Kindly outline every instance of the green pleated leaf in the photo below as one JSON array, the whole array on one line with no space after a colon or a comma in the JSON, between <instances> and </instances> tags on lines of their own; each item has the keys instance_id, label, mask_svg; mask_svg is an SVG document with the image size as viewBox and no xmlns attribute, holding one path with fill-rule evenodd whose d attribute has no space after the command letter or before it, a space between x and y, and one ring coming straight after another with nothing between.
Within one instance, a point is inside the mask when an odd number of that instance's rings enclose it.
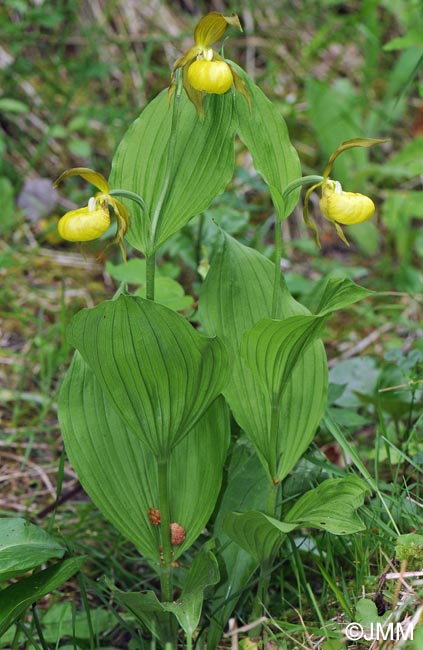
<instances>
[{"instance_id":1,"label":"green pleated leaf","mask_svg":"<svg viewBox=\"0 0 423 650\"><path fill-rule=\"evenodd\" d=\"M224 392L235 418L240 426L254 443L271 480L277 476L282 480L294 466L311 442L325 410L327 385L327 370L325 353L321 341L312 342L297 362L285 385L279 404L277 439L279 447L273 451L271 459L262 455L270 438L272 402L269 396L269 389L259 381L241 353L241 349L244 333L253 328L261 319L269 319L272 314L272 298L274 265L257 252L240 244L228 236L224 236L220 251L213 260L200 295L200 316L208 333L218 335L224 343L230 355L232 373ZM292 316L310 314L307 310L292 298L281 275L277 316L281 321Z\"/></svg>"},{"instance_id":2,"label":"green pleated leaf","mask_svg":"<svg viewBox=\"0 0 423 650\"><path fill-rule=\"evenodd\" d=\"M326 322L324 318L313 316L294 316L281 321L263 319L251 329L245 332L241 344L241 354L257 378L267 390L279 400L285 385L302 355L310 343L322 333Z\"/></svg>"},{"instance_id":3,"label":"green pleated leaf","mask_svg":"<svg viewBox=\"0 0 423 650\"><path fill-rule=\"evenodd\" d=\"M320 528L339 535L355 533L366 528L356 511L363 503L364 497L370 493L370 489L366 483L353 474L344 478L328 479L302 496L284 517L284 522L298 527L303 526Z\"/></svg>"},{"instance_id":4,"label":"green pleated leaf","mask_svg":"<svg viewBox=\"0 0 423 650\"><path fill-rule=\"evenodd\" d=\"M77 572L85 561L84 557L71 558L58 563L27 578L22 579L18 582L0 591L0 638L19 616L24 613L28 606L57 588L64 582Z\"/></svg>"},{"instance_id":5,"label":"green pleated leaf","mask_svg":"<svg viewBox=\"0 0 423 650\"><path fill-rule=\"evenodd\" d=\"M317 309L317 313L321 316L346 307L373 294L374 292L366 289L354 283L348 278L330 278L327 282L320 298L320 302Z\"/></svg>"},{"instance_id":6,"label":"green pleated leaf","mask_svg":"<svg viewBox=\"0 0 423 650\"><path fill-rule=\"evenodd\" d=\"M231 356L232 375L224 393L238 423L253 443L271 479L283 479L295 465L310 443L324 412L327 387L327 368L321 342L316 339L322 334L326 320L333 310L345 307L371 293L347 279L330 279L320 298L319 313L314 317L291 297L281 275L277 319L270 320L274 272L273 264L258 253L241 245L228 236L224 236L221 250L213 261L202 290L200 300L200 316L208 332L217 334L225 344Z\"/></svg>"},{"instance_id":7,"label":"green pleated leaf","mask_svg":"<svg viewBox=\"0 0 423 650\"><path fill-rule=\"evenodd\" d=\"M173 108L168 103L167 91L163 91L157 98L150 102L130 128L122 140L114 157L110 181L112 188L130 190L142 196L149 209L149 215L144 214L136 204L123 199L131 214L131 220L127 238L134 247L150 255L173 234L183 227L190 219L207 208L215 196L223 192L233 173L234 165L234 144L235 122L233 114L234 107L231 94L207 96L205 104L205 119L200 121L193 105L183 92L180 101L180 108L172 166L168 174L167 167ZM157 219L157 226L154 241L150 240L150 227Z\"/></svg>"},{"instance_id":8,"label":"green pleated leaf","mask_svg":"<svg viewBox=\"0 0 423 650\"><path fill-rule=\"evenodd\" d=\"M263 563L274 555L283 540L284 536L296 528L303 527L311 527L326 530L331 533L340 535L356 533L366 528L356 511L363 504L364 498L370 491L366 483L354 475L338 479L328 479L317 487L305 493L289 511L281 522L260 512L255 511L243 513L227 513L224 522L224 530L230 537L253 556L258 562Z\"/></svg>"},{"instance_id":9,"label":"green pleated leaf","mask_svg":"<svg viewBox=\"0 0 423 650\"><path fill-rule=\"evenodd\" d=\"M36 567L53 558L61 558L66 550L51 536L40 528L20 518L10 518L0 518L0 581L8 580Z\"/></svg>"},{"instance_id":10,"label":"green pleated leaf","mask_svg":"<svg viewBox=\"0 0 423 650\"><path fill-rule=\"evenodd\" d=\"M285 121L275 106L253 82L241 68L231 62L244 81L250 100L251 106L250 110L243 96L237 92L236 101L238 120L237 132L251 153L255 167L269 186L275 206L280 218L290 214L298 201L300 190L294 191L288 195L285 205L281 199L281 195L288 184L302 175L300 162L296 151L290 142L288 130Z\"/></svg>"},{"instance_id":11,"label":"green pleated leaf","mask_svg":"<svg viewBox=\"0 0 423 650\"><path fill-rule=\"evenodd\" d=\"M294 316L281 321L266 319L262 320L251 329L244 332L240 350L241 356L251 371L265 398L263 414L267 420L266 436L261 430L251 432L250 436L261 456L265 458L271 468L275 468L274 476L278 476L279 471L278 464L281 453L288 453L289 445L284 438L284 423L279 421L284 415L280 407L282 397L294 370L309 346L314 341L320 336L324 328L326 319L322 317L310 316ZM309 390L309 386L304 386L302 390ZM316 391L321 387L317 386Z\"/></svg>"},{"instance_id":12,"label":"green pleated leaf","mask_svg":"<svg viewBox=\"0 0 423 650\"><path fill-rule=\"evenodd\" d=\"M73 319L68 329L69 339L92 369L108 399L127 425L156 456L166 457L197 421L222 390L226 382L227 368L226 352L220 341L202 336L182 317L170 310L153 302L140 298L121 295L117 300L107 301L92 309L80 311Z\"/></svg>"},{"instance_id":13,"label":"green pleated leaf","mask_svg":"<svg viewBox=\"0 0 423 650\"><path fill-rule=\"evenodd\" d=\"M67 452L85 490L107 519L146 556L160 562L160 527L151 524L148 514L149 508L159 508L156 457L125 424L107 398L93 372L77 353L65 378L59 398L59 416ZM173 451L169 463L169 491L171 520L183 526L186 535L183 544L174 548L175 559L191 546L206 524L213 510L220 490L223 465L229 441L229 416L223 398L217 398L189 433Z\"/></svg>"},{"instance_id":14,"label":"green pleated leaf","mask_svg":"<svg viewBox=\"0 0 423 650\"><path fill-rule=\"evenodd\" d=\"M165 610L175 615L186 634L192 635L198 625L201 615L205 589L217 583L219 579L219 570L217 560L211 551L204 549L197 553L191 566L180 596L174 603L164 603L163 606Z\"/></svg>"}]
</instances>

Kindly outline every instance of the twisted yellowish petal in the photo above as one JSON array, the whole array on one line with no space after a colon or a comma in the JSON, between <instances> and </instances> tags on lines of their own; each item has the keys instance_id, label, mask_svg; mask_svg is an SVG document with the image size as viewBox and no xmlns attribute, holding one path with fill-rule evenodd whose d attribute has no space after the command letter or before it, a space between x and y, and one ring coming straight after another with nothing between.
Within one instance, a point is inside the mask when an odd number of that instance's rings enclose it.
<instances>
[{"instance_id":1,"label":"twisted yellowish petal","mask_svg":"<svg viewBox=\"0 0 423 650\"><path fill-rule=\"evenodd\" d=\"M175 71L179 68L188 65L193 62L202 51L202 48L197 46L193 46L195 47L190 48L186 53L175 62L173 69L172 78L172 82L174 79Z\"/></svg>"},{"instance_id":2,"label":"twisted yellowish petal","mask_svg":"<svg viewBox=\"0 0 423 650\"><path fill-rule=\"evenodd\" d=\"M123 242L123 239L128 229L129 225L129 212L125 205L118 200L110 196L109 195L108 200L109 204L113 207L117 222L117 227L116 234L113 241L119 245L124 260L126 263L126 253Z\"/></svg>"},{"instance_id":3,"label":"twisted yellowish petal","mask_svg":"<svg viewBox=\"0 0 423 650\"><path fill-rule=\"evenodd\" d=\"M106 194L110 193L110 188L108 183L102 174L88 168L79 167L69 169L62 173L56 180L53 187L57 187L64 179L74 176L79 176L83 178L92 184L102 192Z\"/></svg>"},{"instance_id":4,"label":"twisted yellowish petal","mask_svg":"<svg viewBox=\"0 0 423 650\"><path fill-rule=\"evenodd\" d=\"M303 216L306 226L310 228L313 232L316 244L320 249L320 243L318 230L316 225L310 216L309 209L309 202L311 194L313 191L322 185L322 182L310 186L307 191L305 195L304 201L304 205Z\"/></svg>"},{"instance_id":5,"label":"twisted yellowish petal","mask_svg":"<svg viewBox=\"0 0 423 650\"><path fill-rule=\"evenodd\" d=\"M368 148L378 144L382 144L391 141L388 139L360 138L355 138L342 142L331 155L328 162L323 174L324 178L328 178L330 174L333 165L336 159L342 152L351 148L357 147L361 147Z\"/></svg>"}]
</instances>

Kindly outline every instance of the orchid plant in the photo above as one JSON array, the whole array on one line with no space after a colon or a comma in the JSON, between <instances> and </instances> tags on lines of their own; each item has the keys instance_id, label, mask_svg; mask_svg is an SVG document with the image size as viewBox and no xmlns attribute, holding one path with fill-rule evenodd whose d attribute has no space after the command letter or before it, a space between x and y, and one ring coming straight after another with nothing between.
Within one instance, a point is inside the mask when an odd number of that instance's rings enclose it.
<instances>
[{"instance_id":1,"label":"orchid plant","mask_svg":"<svg viewBox=\"0 0 423 650\"><path fill-rule=\"evenodd\" d=\"M256 571L260 575L253 620L266 603L269 573L287 536L296 528L315 527L337 535L353 534L365 527L357 511L368 492L368 485L352 473L305 488L294 503L284 501L282 487L312 441L325 411L328 380L326 356L321 338L330 314L368 296L370 292L347 279L329 279L321 289L319 306L313 314L291 297L281 272L281 222L294 211L302 186L312 185L306 196L305 220L317 232L307 210L311 190L322 187L321 211L345 241L340 224L355 224L371 217L375 207L368 197L346 192L329 175L335 156L352 146L369 146L383 141L360 139L341 144L322 176L302 177L300 163L281 114L243 70L210 47L230 28L241 28L238 17L211 13L201 19L193 32L195 45L175 63L169 87L144 108L117 148L109 180L85 168L66 170L57 181L78 174L100 190L84 207L68 213L61 218L58 231L64 239L88 241L105 233L113 213L117 222L116 240L123 251L124 239L147 258L147 285L145 299L129 294L124 284L112 299L77 314L68 328L68 338L77 350L60 391L59 415L67 453L84 487L100 510L158 572L161 593L151 590L126 593L109 583L114 601L129 610L143 628L163 646L176 647L182 631L189 649L196 635L207 639L208 649L216 648L240 594ZM155 302L155 255L160 246L198 214L202 213L231 180L235 162L234 139L237 134L250 151L255 167L269 187L275 208L275 262L219 231L217 248L201 290L195 328L184 316ZM230 413L240 430L230 446Z\"/></svg>"}]
</instances>

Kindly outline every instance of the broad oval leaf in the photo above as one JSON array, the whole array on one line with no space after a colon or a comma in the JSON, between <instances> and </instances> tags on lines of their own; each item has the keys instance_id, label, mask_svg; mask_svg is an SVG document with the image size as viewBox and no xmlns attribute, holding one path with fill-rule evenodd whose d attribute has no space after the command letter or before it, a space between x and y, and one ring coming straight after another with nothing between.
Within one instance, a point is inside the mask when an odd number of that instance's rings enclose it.
<instances>
[{"instance_id":1,"label":"broad oval leaf","mask_svg":"<svg viewBox=\"0 0 423 650\"><path fill-rule=\"evenodd\" d=\"M77 348L96 376L105 394L126 424L157 457L166 458L221 392L226 382L227 370L227 356L223 345L217 338L210 339L200 335L185 319L167 308L142 298L121 295L118 299L104 302L95 308L79 312L72 321L68 329L70 342ZM78 408L77 400L68 408Z\"/></svg>"},{"instance_id":2,"label":"broad oval leaf","mask_svg":"<svg viewBox=\"0 0 423 650\"><path fill-rule=\"evenodd\" d=\"M234 165L234 143L235 127L233 99L230 92L224 95L209 95L206 100L204 121L200 121L193 105L183 92L181 97L173 158L168 164L169 142L171 133L173 104L169 107L166 90L150 102L130 128L122 140L114 157L110 179L111 187L133 191L142 196L149 209L149 215L145 214L135 203L122 199L130 211L131 219L127 238L132 245L149 256L173 234L179 230L193 217L206 209L215 196L223 192L233 173ZM157 221L157 227L153 239L150 233L151 225Z\"/></svg>"},{"instance_id":3,"label":"broad oval leaf","mask_svg":"<svg viewBox=\"0 0 423 650\"><path fill-rule=\"evenodd\" d=\"M240 426L254 443L270 479L277 477L282 480L294 466L311 442L324 412L326 402L327 380L326 358L322 343L318 341L312 342L296 365L285 385L278 407L279 413L279 428L276 436L278 444L273 446L268 456L263 456L263 449L269 448L272 407L268 392L258 380L240 352L244 333L254 327L260 320L271 318L274 265L259 253L240 244L225 234L220 251L212 262L210 270L202 288L200 299L200 317L208 333L218 335L224 343L230 355L232 373L224 392L235 418ZM308 311L291 297L281 275L279 293L279 305L276 317L281 320L298 315L308 315Z\"/></svg>"},{"instance_id":4,"label":"broad oval leaf","mask_svg":"<svg viewBox=\"0 0 423 650\"><path fill-rule=\"evenodd\" d=\"M21 518L10 518L0 518L0 581L8 580L38 566L52 558L61 558L66 550L51 536L42 529Z\"/></svg>"},{"instance_id":5,"label":"broad oval leaf","mask_svg":"<svg viewBox=\"0 0 423 650\"><path fill-rule=\"evenodd\" d=\"M243 79L250 99L251 106L250 110L243 96L237 92L236 102L238 119L237 132L252 155L255 168L261 175L270 189L276 210L281 219L290 214L298 201L300 190L291 192L284 203L281 202L281 196L286 187L293 181L301 177L301 167L297 152L291 143L286 123L276 107L253 82L241 68L231 63Z\"/></svg>"},{"instance_id":6,"label":"broad oval leaf","mask_svg":"<svg viewBox=\"0 0 423 650\"><path fill-rule=\"evenodd\" d=\"M160 508L156 461L155 456L125 424L111 404L90 368L77 353L65 378L59 398L59 416L67 452L84 488L107 519L146 556L160 562L160 526L153 525L148 516L149 508ZM206 524L213 510L220 490L223 465L229 442L229 416L224 400L220 397L212 404L186 437L172 451L169 462L169 491L171 520L182 525L185 531L185 541L174 549L175 559L191 546Z\"/></svg>"}]
</instances>

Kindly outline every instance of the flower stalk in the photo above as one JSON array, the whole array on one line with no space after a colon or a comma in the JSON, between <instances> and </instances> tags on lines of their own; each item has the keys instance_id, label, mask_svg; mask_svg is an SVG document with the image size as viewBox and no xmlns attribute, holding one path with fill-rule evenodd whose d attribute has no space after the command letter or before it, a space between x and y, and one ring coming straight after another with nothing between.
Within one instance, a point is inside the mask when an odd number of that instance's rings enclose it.
<instances>
[{"instance_id":1,"label":"flower stalk","mask_svg":"<svg viewBox=\"0 0 423 650\"><path fill-rule=\"evenodd\" d=\"M271 315L273 319L277 318L279 303L279 295L280 277L281 269L280 269L282 254L282 221L289 216L285 211L286 199L291 192L310 183L319 183L323 180L323 176L309 175L294 180L288 185L279 197L279 201L276 206L275 223L275 271L273 287L272 306L272 310Z\"/></svg>"}]
</instances>

